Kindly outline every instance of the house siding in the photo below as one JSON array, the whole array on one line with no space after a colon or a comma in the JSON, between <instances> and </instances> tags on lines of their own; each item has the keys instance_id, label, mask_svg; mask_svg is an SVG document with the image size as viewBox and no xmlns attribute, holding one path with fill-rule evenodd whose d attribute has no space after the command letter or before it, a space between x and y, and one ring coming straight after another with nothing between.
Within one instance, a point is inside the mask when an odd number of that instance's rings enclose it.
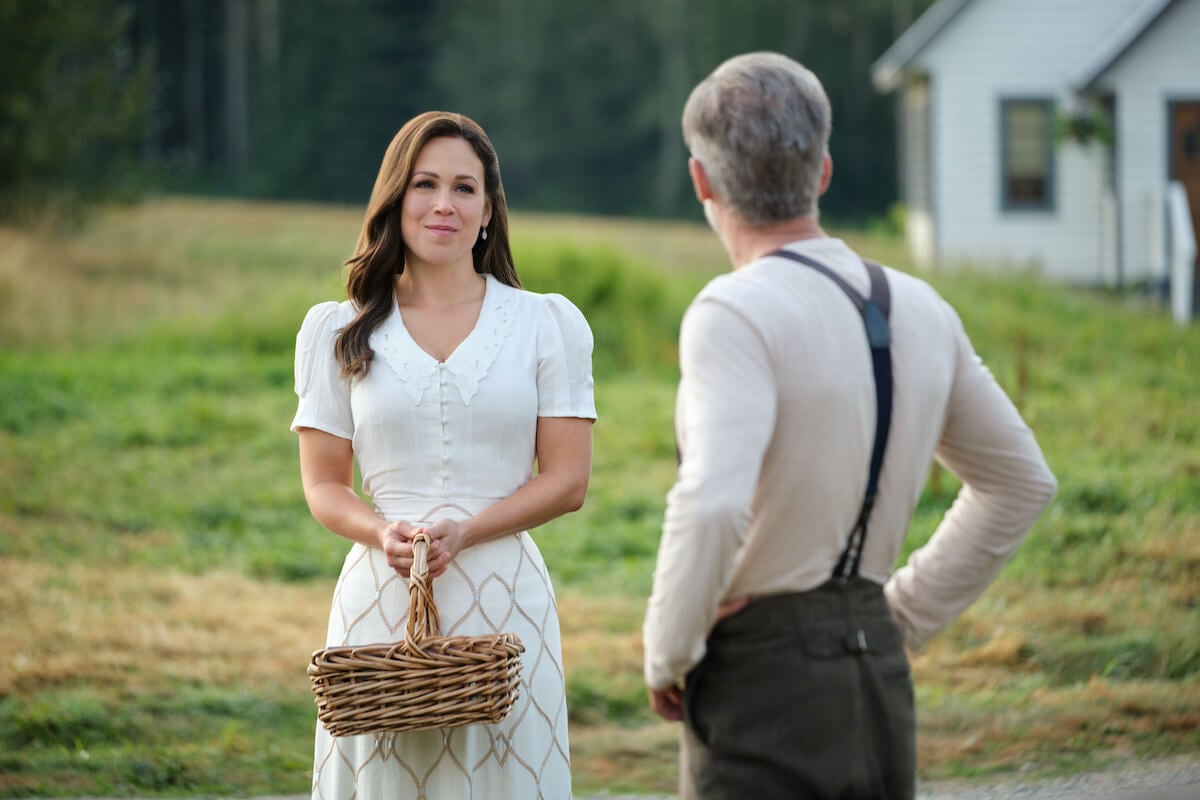
<instances>
[{"instance_id":1,"label":"house siding","mask_svg":"<svg viewBox=\"0 0 1200 800\"><path fill-rule=\"evenodd\" d=\"M963 10L909 66L931 76L930 128L934 144L932 174L937 207L936 238L939 261L1035 266L1050 276L1070 282L1094 283L1103 279L1102 247L1104 240L1106 175L1107 154L1101 146L1060 143L1055 149L1054 204L1049 210L1005 210L1001 201L1001 102L1006 99L1045 98L1063 110L1072 103L1068 79L1102 38L1120 22L1137 0L1055 0L1006 0L1002 2L975 2Z\"/></svg>"},{"instance_id":2,"label":"house siding","mask_svg":"<svg viewBox=\"0 0 1200 800\"><path fill-rule=\"evenodd\" d=\"M1175 3L1097 83L1097 89L1118 95L1116 130L1118 183L1121 187L1122 251L1125 281L1134 282L1160 280L1163 268L1164 216L1161 209L1169 176L1169 137L1168 104L1172 101L1187 100L1200 101L1200 0L1188 0Z\"/></svg>"}]
</instances>

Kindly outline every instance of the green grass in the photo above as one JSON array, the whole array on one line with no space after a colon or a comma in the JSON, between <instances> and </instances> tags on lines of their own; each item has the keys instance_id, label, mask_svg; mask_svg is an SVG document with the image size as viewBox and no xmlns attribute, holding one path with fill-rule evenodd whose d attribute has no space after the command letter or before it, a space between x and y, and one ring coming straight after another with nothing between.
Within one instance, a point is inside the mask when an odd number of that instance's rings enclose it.
<instances>
[{"instance_id":1,"label":"green grass","mask_svg":"<svg viewBox=\"0 0 1200 800\"><path fill-rule=\"evenodd\" d=\"M165 200L140 207L110 210L78 233L46 237L0 228L0 634L8 645L0 664L0 797L97 795L152 796L302 792L307 789L314 711L302 667L323 636L328 599L347 545L310 519L300 491L293 434L292 351L296 330L309 304L342 295L338 269L357 235L358 212L336 208ZM926 777L987 774L1019 768L1050 772L1125 758L1197 752L1200 740L1200 329L1180 329L1136 299L1051 287L1031 277L950 272L930 279L959 311L976 347L1032 425L1060 482L1059 496L993 588L914 662L919 688L921 774ZM595 330L598 411L593 475L587 506L536 533L559 591L567 664L574 768L579 789L668 790L674 785L673 730L650 715L640 677L639 631L666 493L674 476L673 409L677 327L686 302L725 263L715 239L702 226L516 215L513 222L518 265L527 288L564 293L583 308ZM952 476L935 468L917 509L904 554L925 543L958 488ZM883 230L844 235L870 256L903 268L902 246Z\"/></svg>"},{"instance_id":2,"label":"green grass","mask_svg":"<svg viewBox=\"0 0 1200 800\"><path fill-rule=\"evenodd\" d=\"M276 698L197 688L178 689L167 694L123 699L119 706L98 692L82 689L49 694L28 703L0 701L0 744L8 755L0 757L4 777L0 791L26 781L34 787L51 775L59 792L78 788L113 795L184 792L198 794L229 791L231 787L296 783L296 778L311 767L308 757L291 743L311 735L306 697L294 695Z\"/></svg>"}]
</instances>

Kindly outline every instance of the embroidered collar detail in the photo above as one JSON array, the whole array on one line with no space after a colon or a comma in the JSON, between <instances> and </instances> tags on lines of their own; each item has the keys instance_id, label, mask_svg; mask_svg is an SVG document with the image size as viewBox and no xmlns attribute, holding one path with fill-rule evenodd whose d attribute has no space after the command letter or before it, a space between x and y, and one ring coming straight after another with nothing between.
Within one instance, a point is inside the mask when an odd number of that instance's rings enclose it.
<instances>
[{"instance_id":1,"label":"embroidered collar detail","mask_svg":"<svg viewBox=\"0 0 1200 800\"><path fill-rule=\"evenodd\" d=\"M465 405L469 405L512 329L518 290L503 284L489 275L484 299L475 326L444 363L440 362L421 348L409 333L397 307L370 337L371 348L386 362L403 385L405 392L415 405L419 404L426 390L435 382L440 368L450 373Z\"/></svg>"}]
</instances>

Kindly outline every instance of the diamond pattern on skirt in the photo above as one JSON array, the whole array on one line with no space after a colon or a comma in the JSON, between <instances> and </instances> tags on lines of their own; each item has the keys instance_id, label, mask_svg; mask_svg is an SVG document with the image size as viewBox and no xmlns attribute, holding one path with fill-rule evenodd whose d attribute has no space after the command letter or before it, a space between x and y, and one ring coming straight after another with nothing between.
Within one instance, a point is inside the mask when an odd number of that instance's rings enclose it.
<instances>
[{"instance_id":1,"label":"diamond pattern on skirt","mask_svg":"<svg viewBox=\"0 0 1200 800\"><path fill-rule=\"evenodd\" d=\"M460 797L488 800L519 798L565 800L571 796L564 678L558 622L552 586L540 553L527 533L500 538L461 552L449 570L433 583L444 635L472 636L498 632L516 632L524 644L520 698L502 723L441 730L332 738L318 723L313 778L313 800L362 800L379 797L437 800ZM407 615L407 583L388 567L382 551L357 544L347 557L334 594L327 640L329 644L370 644L401 639ZM424 514L424 520L453 507L443 506Z\"/></svg>"}]
</instances>

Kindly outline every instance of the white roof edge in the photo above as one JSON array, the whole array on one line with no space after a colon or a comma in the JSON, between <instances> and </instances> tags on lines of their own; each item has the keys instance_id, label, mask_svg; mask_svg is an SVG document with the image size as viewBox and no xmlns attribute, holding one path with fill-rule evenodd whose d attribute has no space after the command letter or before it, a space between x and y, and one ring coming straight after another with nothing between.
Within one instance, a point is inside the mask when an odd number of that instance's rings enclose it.
<instances>
[{"instance_id":1,"label":"white roof edge","mask_svg":"<svg viewBox=\"0 0 1200 800\"><path fill-rule=\"evenodd\" d=\"M941 31L971 0L937 0L909 27L901 35L873 64L871 70L872 82L878 92L890 92L899 85L902 71Z\"/></svg>"},{"instance_id":2,"label":"white roof edge","mask_svg":"<svg viewBox=\"0 0 1200 800\"><path fill-rule=\"evenodd\" d=\"M1126 15L1084 60L1072 76L1070 84L1078 92L1086 92L1124 55L1176 0L1143 0Z\"/></svg>"}]
</instances>

